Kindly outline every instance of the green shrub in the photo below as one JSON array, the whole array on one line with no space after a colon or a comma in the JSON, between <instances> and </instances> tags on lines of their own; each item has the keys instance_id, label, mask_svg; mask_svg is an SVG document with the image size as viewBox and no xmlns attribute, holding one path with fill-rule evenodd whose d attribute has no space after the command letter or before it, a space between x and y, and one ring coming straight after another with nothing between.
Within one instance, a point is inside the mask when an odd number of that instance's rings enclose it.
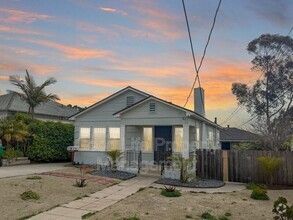
<instances>
[{"instance_id":1,"label":"green shrub","mask_svg":"<svg viewBox=\"0 0 293 220\"><path fill-rule=\"evenodd\" d=\"M167 191L167 189L162 189L161 191L161 195L168 197L180 197L181 195L181 193L177 190L171 191Z\"/></svg>"},{"instance_id":2,"label":"green shrub","mask_svg":"<svg viewBox=\"0 0 293 220\"><path fill-rule=\"evenodd\" d=\"M67 161L68 157L67 147L73 145L74 135L74 129L73 125L69 124L63 124L59 122L46 122L35 120L30 126L31 130L34 135L33 142L28 151L28 155L31 160L41 162Z\"/></svg>"},{"instance_id":3,"label":"green shrub","mask_svg":"<svg viewBox=\"0 0 293 220\"><path fill-rule=\"evenodd\" d=\"M133 217L124 218L123 220L139 220L141 219L135 216L131 216Z\"/></svg>"},{"instance_id":4,"label":"green shrub","mask_svg":"<svg viewBox=\"0 0 293 220\"><path fill-rule=\"evenodd\" d=\"M206 220L217 220L217 218L209 213L210 212L204 212L203 214L202 212L201 219Z\"/></svg>"},{"instance_id":5,"label":"green shrub","mask_svg":"<svg viewBox=\"0 0 293 220\"><path fill-rule=\"evenodd\" d=\"M21 151L15 150L13 148L9 148L3 152L2 158L5 159L13 159L18 157L22 157L23 155L23 153Z\"/></svg>"},{"instance_id":6,"label":"green shrub","mask_svg":"<svg viewBox=\"0 0 293 220\"><path fill-rule=\"evenodd\" d=\"M40 197L37 193L30 190L25 192L24 192L20 195L21 199L26 200L31 200L29 199L38 200L40 199Z\"/></svg>"},{"instance_id":7,"label":"green shrub","mask_svg":"<svg viewBox=\"0 0 293 220\"><path fill-rule=\"evenodd\" d=\"M272 185L273 183L273 179L274 175L282 163L282 159L281 158L273 157L259 157L258 160L260 164L260 165L263 170L265 174L266 180L266 184L268 184Z\"/></svg>"},{"instance_id":8,"label":"green shrub","mask_svg":"<svg viewBox=\"0 0 293 220\"><path fill-rule=\"evenodd\" d=\"M250 182L245 185L247 189L252 190L257 188L261 188L265 189L267 187L265 185L257 183L251 182Z\"/></svg>"},{"instance_id":9,"label":"green shrub","mask_svg":"<svg viewBox=\"0 0 293 220\"><path fill-rule=\"evenodd\" d=\"M227 217L229 217L233 215L229 212L226 212L225 215Z\"/></svg>"},{"instance_id":10,"label":"green shrub","mask_svg":"<svg viewBox=\"0 0 293 220\"><path fill-rule=\"evenodd\" d=\"M32 180L38 180L43 178L39 176L30 176L25 179Z\"/></svg>"},{"instance_id":11,"label":"green shrub","mask_svg":"<svg viewBox=\"0 0 293 220\"><path fill-rule=\"evenodd\" d=\"M251 196L252 199L259 200L269 200L269 198L267 194L267 190L265 189L260 188L256 188L254 189L253 190Z\"/></svg>"}]
</instances>

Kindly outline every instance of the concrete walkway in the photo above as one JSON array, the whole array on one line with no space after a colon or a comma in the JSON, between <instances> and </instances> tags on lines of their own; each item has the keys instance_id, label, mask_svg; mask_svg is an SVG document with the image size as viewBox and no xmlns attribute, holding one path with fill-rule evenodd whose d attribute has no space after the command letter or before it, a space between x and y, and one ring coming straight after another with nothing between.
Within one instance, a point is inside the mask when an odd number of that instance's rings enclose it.
<instances>
[{"instance_id":1,"label":"concrete walkway","mask_svg":"<svg viewBox=\"0 0 293 220\"><path fill-rule=\"evenodd\" d=\"M34 174L39 173L52 171L59 170L66 168L65 165L67 165L70 163L49 163L45 164L39 164L23 165L4 167L0 167L0 179L3 178L19 176L26 175Z\"/></svg>"},{"instance_id":2,"label":"concrete walkway","mask_svg":"<svg viewBox=\"0 0 293 220\"><path fill-rule=\"evenodd\" d=\"M158 179L156 178L135 177L135 178L128 180L122 182L117 185L109 187L90 195L89 197L85 197L81 199L73 201L69 203L40 214L29 219L33 220L61 220L78 219L82 219L82 216L86 214L95 212L100 211L137 192L141 188L147 187L151 185L151 184Z\"/></svg>"}]
</instances>

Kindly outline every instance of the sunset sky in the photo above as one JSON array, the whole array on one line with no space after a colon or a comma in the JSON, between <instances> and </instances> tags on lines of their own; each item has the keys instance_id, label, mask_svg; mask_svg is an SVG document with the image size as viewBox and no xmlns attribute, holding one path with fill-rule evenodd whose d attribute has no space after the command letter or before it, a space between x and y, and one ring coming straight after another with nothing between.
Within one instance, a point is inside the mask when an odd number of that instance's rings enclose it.
<instances>
[{"instance_id":1,"label":"sunset sky","mask_svg":"<svg viewBox=\"0 0 293 220\"><path fill-rule=\"evenodd\" d=\"M14 89L8 81L9 75L19 75L24 76L26 68L40 82L51 76L55 77L59 82L47 90L60 95L61 103L88 106L129 85L182 106L185 101L195 76L181 0L37 0L0 0L0 88L2 95L8 89ZM286 35L292 26L293 22L293 2L289 0L223 0L214 31L200 75L202 86L205 90L205 94L207 117L212 120L216 116L221 124L237 106L237 102L231 91L231 85L234 81L252 84L261 74L251 70L253 56L247 53L246 46L252 40L265 33ZM185 0L195 48L196 58L200 60L218 1L214 0ZM250 118L243 108L238 115L227 123L233 126L238 126ZM193 97L186 106L193 110Z\"/></svg>"}]
</instances>

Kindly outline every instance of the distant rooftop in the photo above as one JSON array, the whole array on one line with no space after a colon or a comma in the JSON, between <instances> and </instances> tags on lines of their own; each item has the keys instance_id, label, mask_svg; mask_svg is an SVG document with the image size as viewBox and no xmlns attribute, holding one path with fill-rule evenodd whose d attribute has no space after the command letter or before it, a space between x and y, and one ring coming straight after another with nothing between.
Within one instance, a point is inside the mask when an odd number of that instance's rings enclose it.
<instances>
[{"instance_id":1,"label":"distant rooftop","mask_svg":"<svg viewBox=\"0 0 293 220\"><path fill-rule=\"evenodd\" d=\"M228 127L220 129L220 141L223 142L227 141L228 142L236 142L255 141L259 139L260 137L260 135L247 131L240 129L231 127Z\"/></svg>"},{"instance_id":2,"label":"distant rooftop","mask_svg":"<svg viewBox=\"0 0 293 220\"><path fill-rule=\"evenodd\" d=\"M35 114L42 115L46 115L60 117L64 117L68 118L72 115L76 114L78 112L77 110L64 105L54 101L49 101L49 102L42 104L35 108ZM0 97L0 111L8 111L19 112L28 113L29 105L16 93L13 92L8 94L2 95Z\"/></svg>"}]
</instances>

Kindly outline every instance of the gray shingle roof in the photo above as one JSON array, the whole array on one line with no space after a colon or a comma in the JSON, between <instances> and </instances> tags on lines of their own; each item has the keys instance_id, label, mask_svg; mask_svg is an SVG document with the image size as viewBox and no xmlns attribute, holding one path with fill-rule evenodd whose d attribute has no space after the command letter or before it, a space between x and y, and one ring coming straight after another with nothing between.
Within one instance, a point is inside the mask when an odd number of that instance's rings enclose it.
<instances>
[{"instance_id":1,"label":"gray shingle roof","mask_svg":"<svg viewBox=\"0 0 293 220\"><path fill-rule=\"evenodd\" d=\"M220 129L220 141L255 141L259 139L260 137L259 135L254 133L236 128L231 127L229 128L224 128Z\"/></svg>"},{"instance_id":2,"label":"gray shingle roof","mask_svg":"<svg viewBox=\"0 0 293 220\"><path fill-rule=\"evenodd\" d=\"M48 102L43 104L35 108L35 113L41 115L45 115L61 117L65 117L67 118L74 114L76 114L78 111L74 109L54 101L50 101ZM15 93L11 93L0 96L0 111L4 111L27 112L29 107L27 103L21 99L21 97Z\"/></svg>"}]
</instances>

